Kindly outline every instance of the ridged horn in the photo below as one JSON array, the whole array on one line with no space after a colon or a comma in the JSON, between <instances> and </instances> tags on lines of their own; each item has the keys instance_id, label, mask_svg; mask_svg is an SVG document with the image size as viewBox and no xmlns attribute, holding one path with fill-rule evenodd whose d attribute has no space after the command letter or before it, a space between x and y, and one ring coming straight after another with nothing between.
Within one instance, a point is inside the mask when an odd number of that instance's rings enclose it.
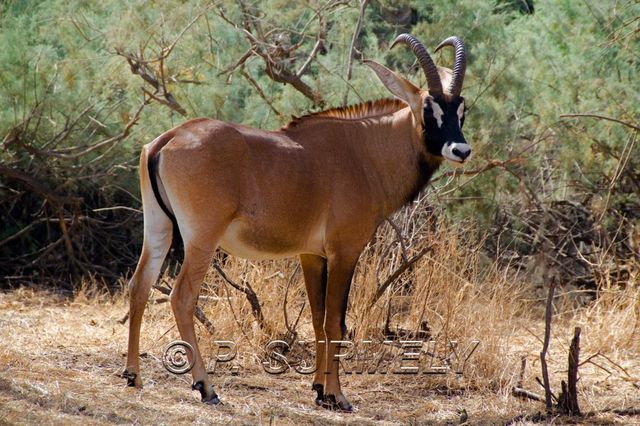
<instances>
[{"instance_id":1,"label":"ridged horn","mask_svg":"<svg viewBox=\"0 0 640 426\"><path fill-rule=\"evenodd\" d=\"M417 58L426 76L429 93L432 95L443 95L443 90L440 78L435 64L425 48L421 42L411 35L405 33L400 35L395 39L390 48L392 48L398 44L406 44L413 52Z\"/></svg>"},{"instance_id":2,"label":"ridged horn","mask_svg":"<svg viewBox=\"0 0 640 426\"><path fill-rule=\"evenodd\" d=\"M459 96L461 92L466 70L466 54L464 44L460 38L453 36L451 36L442 41L435 50L434 53L445 46L452 46L455 50L455 59L452 80L448 89L446 90L453 96Z\"/></svg>"}]
</instances>

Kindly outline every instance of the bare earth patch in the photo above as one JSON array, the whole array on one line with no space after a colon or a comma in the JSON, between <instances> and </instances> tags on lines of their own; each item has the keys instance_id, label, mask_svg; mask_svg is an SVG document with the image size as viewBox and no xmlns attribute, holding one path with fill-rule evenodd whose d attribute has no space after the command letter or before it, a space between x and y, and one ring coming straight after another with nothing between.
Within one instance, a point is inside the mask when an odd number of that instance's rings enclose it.
<instances>
[{"instance_id":1,"label":"bare earth patch","mask_svg":"<svg viewBox=\"0 0 640 426\"><path fill-rule=\"evenodd\" d=\"M127 310L122 297L113 299L76 297L73 301L43 292L22 289L0 294L0 422L26 424L121 424L125 423L164 424L188 423L203 424L237 423L248 424L459 424L466 416L470 424L498 424L516 420L516 425L543 419L534 415L545 408L541 403L516 399L510 395L510 383L517 379L520 371L503 369L502 387L486 386L475 376L387 375L362 375L342 376L345 391L357 408L354 414L333 413L314 406L309 376L291 373L274 376L262 370L258 356L250 351L239 351L240 370L236 376L225 370L214 373L216 389L223 399L223 406L210 407L200 403L198 393L190 391L190 377L173 375L164 369L161 360L164 345L177 337L168 304L150 305L143 324L142 371L145 387L141 391L126 387L119 375L123 366L126 347L127 327L117 322ZM596 364L586 364L580 369L579 396L584 413L610 408L640 407L640 361L637 352L609 350L609 361L599 356ZM510 353L503 353L505 364L516 365L523 353L531 362L524 385L535 392L542 393L532 377L539 374L535 356L540 346L537 338L523 329L521 336L510 343ZM640 422L639 416L618 416L610 411L578 419L558 418L555 422L606 424ZM551 355L551 376L564 378L564 346ZM483 359L492 348L480 345L478 359ZM567 326L567 333L558 340L568 342L571 331ZM590 346L588 328L585 333L586 348ZM206 332L202 327L199 331L201 339L206 339ZM530 328L540 330L541 323Z\"/></svg>"}]
</instances>

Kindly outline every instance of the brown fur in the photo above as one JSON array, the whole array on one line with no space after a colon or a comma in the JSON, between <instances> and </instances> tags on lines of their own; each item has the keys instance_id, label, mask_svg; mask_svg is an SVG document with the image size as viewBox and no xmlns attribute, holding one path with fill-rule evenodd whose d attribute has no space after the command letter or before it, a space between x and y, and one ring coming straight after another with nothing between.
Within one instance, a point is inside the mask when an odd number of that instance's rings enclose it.
<instances>
[{"instance_id":1,"label":"brown fur","mask_svg":"<svg viewBox=\"0 0 640 426\"><path fill-rule=\"evenodd\" d=\"M130 283L130 331L126 372L135 386L141 386L138 355L141 318L151 285L156 279L171 242L173 216L183 238L185 258L171 295L171 304L181 337L194 347L192 376L205 401L217 401L198 348L193 321L193 314L201 283L217 246L234 255L252 258L300 257L316 335L317 368L313 388L343 409L351 407L340 389L337 364L334 360L336 345L330 342L342 339L350 282L360 253L382 221L414 196L427 182L443 159L427 153L421 128L420 101L427 95L405 80L398 80L394 94L399 97L406 88L412 107L399 100L385 99L342 108L336 108L295 119L279 131L266 131L210 119L191 120L165 133L143 148L140 163L140 179L145 224L143 249L138 266ZM393 83L397 77L391 75L386 80Z\"/></svg>"}]
</instances>

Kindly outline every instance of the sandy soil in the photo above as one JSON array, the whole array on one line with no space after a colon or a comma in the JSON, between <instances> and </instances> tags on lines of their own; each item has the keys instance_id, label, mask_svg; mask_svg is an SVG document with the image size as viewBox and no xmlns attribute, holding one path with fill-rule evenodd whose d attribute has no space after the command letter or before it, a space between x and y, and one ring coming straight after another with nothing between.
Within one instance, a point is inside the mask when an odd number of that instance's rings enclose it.
<instances>
[{"instance_id":1,"label":"sandy soil","mask_svg":"<svg viewBox=\"0 0 640 426\"><path fill-rule=\"evenodd\" d=\"M50 294L22 289L0 294L0 423L19 424L314 424L462 424L466 418L469 424L526 424L541 420L555 423L600 424L640 424L640 416L621 416L611 412L602 412L581 418L553 417L545 418L536 414L545 410L542 403L515 399L507 389L488 389L451 374L444 376L356 375L342 378L345 392L358 411L350 414L331 413L314 405L309 377L294 373L273 376L264 372L255 356L240 357L238 375L224 371L213 374L215 386L223 401L223 405L212 407L200 403L198 394L190 390L190 375L179 376L164 370L161 360L163 346L177 337L167 304L151 306L145 315L142 365L145 387L141 391L126 387L119 375L124 364L127 328L118 322L126 311L124 300L71 300ZM602 358L600 368L587 364L581 371L580 395L583 412L590 412L611 408L640 407L639 359L626 359L614 362L629 373L625 375ZM527 387L539 393L540 388L527 381Z\"/></svg>"}]
</instances>

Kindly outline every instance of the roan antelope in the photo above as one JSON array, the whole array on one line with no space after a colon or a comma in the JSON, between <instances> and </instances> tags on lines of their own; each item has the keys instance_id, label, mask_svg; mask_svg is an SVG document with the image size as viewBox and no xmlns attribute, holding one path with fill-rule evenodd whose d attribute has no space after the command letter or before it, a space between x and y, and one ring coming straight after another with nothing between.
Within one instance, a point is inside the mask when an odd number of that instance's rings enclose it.
<instances>
[{"instance_id":1,"label":"roan antelope","mask_svg":"<svg viewBox=\"0 0 640 426\"><path fill-rule=\"evenodd\" d=\"M209 404L220 403L208 376L197 344L193 320L199 289L217 246L232 255L252 259L270 259L299 255L310 305L315 333L317 366L312 387L317 393L316 403L332 409L350 411L352 407L340 390L334 342L342 339L346 329L345 316L353 272L361 252L382 221L417 195L445 159L460 164L469 158L471 150L461 131L465 113L464 100L460 95L466 68L466 56L463 42L458 37L448 37L437 48L452 46L455 50L455 69L438 68L421 43L410 34L401 34L392 44L406 44L412 49L427 77L427 92L380 64L369 60L364 61L398 100L384 99L343 108L337 108L299 118L277 131L266 131L210 119L194 119L166 132L144 147L140 159L140 179L144 216L144 243L137 268L130 282L130 321L127 364L124 373L130 386L142 387L139 369L139 341L141 320L152 283L156 280L171 244L174 227L178 228L184 244L184 260L171 294L171 305L181 337L193 347L193 388L201 391L202 401Z\"/></svg>"}]
</instances>

